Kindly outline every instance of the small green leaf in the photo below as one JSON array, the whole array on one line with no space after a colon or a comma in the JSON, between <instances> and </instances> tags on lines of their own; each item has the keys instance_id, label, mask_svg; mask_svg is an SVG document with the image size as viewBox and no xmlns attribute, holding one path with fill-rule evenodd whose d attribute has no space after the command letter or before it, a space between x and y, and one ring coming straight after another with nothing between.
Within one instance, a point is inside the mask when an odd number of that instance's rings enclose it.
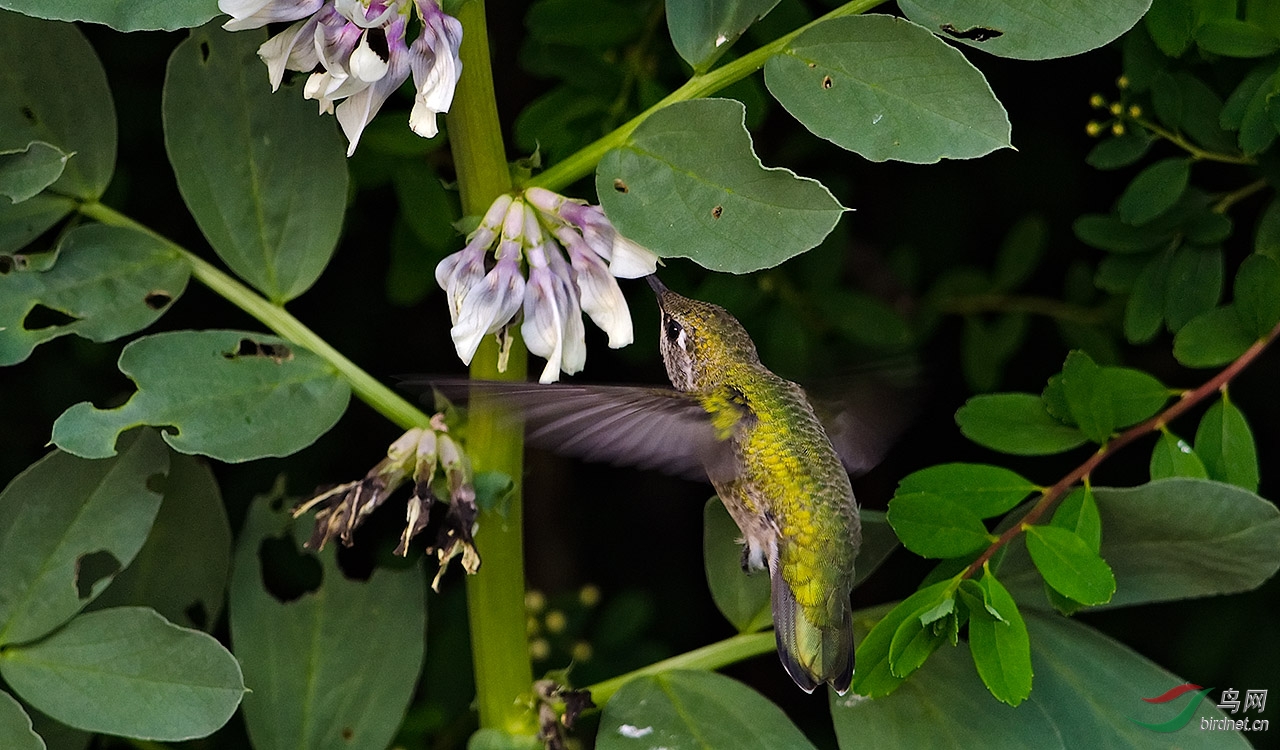
<instances>
[{"instance_id":1,"label":"small green leaf","mask_svg":"<svg viewBox=\"0 0 1280 750\"><path fill-rule=\"evenodd\" d=\"M902 622L894 633L890 644L889 657L890 670L892 675L900 679L905 679L922 666L929 656L939 648L947 639L946 631L935 630L931 622L924 622L924 618L931 613L942 610L954 611L954 599L949 597L941 602L931 606L927 604L914 612Z\"/></svg>"},{"instance_id":2,"label":"small green leaf","mask_svg":"<svg viewBox=\"0 0 1280 750\"><path fill-rule=\"evenodd\" d=\"M1242 127L1247 107L1260 88L1276 70L1276 65L1274 61L1261 63L1245 76L1228 97L1220 114L1219 123L1225 130L1238 130Z\"/></svg>"},{"instance_id":3,"label":"small green leaf","mask_svg":"<svg viewBox=\"0 0 1280 750\"><path fill-rule=\"evenodd\" d=\"M896 494L928 493L945 498L967 509L981 519L1001 515L1039 488L1015 472L1001 467L981 464L950 463L919 470L902 479Z\"/></svg>"},{"instance_id":4,"label":"small green leaf","mask_svg":"<svg viewBox=\"0 0 1280 750\"><path fill-rule=\"evenodd\" d=\"M808 28L765 64L765 82L772 95L811 132L874 161L896 160L917 163L933 163L944 158L975 158L1011 145L1009 119L983 76L959 52L916 24L889 15L835 17Z\"/></svg>"},{"instance_id":5,"label":"small green leaf","mask_svg":"<svg viewBox=\"0 0 1280 750\"><path fill-rule=\"evenodd\" d=\"M1101 520L1092 490L1087 487L1078 487L1065 497L1056 510L1050 522L1052 526L1068 530L1083 540L1091 551L1096 553L1100 550L1101 536Z\"/></svg>"},{"instance_id":6,"label":"small green leaf","mask_svg":"<svg viewBox=\"0 0 1280 750\"><path fill-rule=\"evenodd\" d=\"M1030 695L1033 674L1031 661L1030 642L1025 623L1013 599L1003 585L988 573L977 582L985 594L984 600L999 613L999 619L982 617L970 618L969 627L970 649L979 675L993 696L1002 702L1015 707Z\"/></svg>"},{"instance_id":7,"label":"small green leaf","mask_svg":"<svg viewBox=\"0 0 1280 750\"><path fill-rule=\"evenodd\" d=\"M1164 54L1174 58L1180 57L1191 45L1194 30L1198 20L1196 11L1190 0L1165 0L1161 2L1154 2L1144 19L1146 29L1157 46Z\"/></svg>"},{"instance_id":8,"label":"small green leaf","mask_svg":"<svg viewBox=\"0 0 1280 750\"><path fill-rule=\"evenodd\" d=\"M1164 315L1169 329L1175 333L1192 318L1213 308L1220 300L1223 286L1224 266L1223 251L1219 248L1202 248L1184 244L1174 251L1170 261L1166 288L1165 309Z\"/></svg>"},{"instance_id":9,"label":"small green leaf","mask_svg":"<svg viewBox=\"0 0 1280 750\"><path fill-rule=\"evenodd\" d=\"M23 202L33 197L55 182L62 174L66 164L72 155L48 143L33 141L24 148L0 151L0 196L6 197L14 204Z\"/></svg>"},{"instance_id":10,"label":"small green leaf","mask_svg":"<svg viewBox=\"0 0 1280 750\"><path fill-rule=\"evenodd\" d=\"M24 149L33 141L45 142L65 153L75 153L52 188L58 193L93 202L101 197L112 177L116 154L117 127L114 106L103 67L83 34L72 24L43 21L8 12L0 14L0 70L7 71L4 85L0 87L0 152ZM46 6L48 0L25 0L24 6ZM85 3L59 0L65 6ZM6 0L7 7L16 0Z\"/></svg>"},{"instance_id":11,"label":"small green leaf","mask_svg":"<svg viewBox=\"0 0 1280 750\"><path fill-rule=\"evenodd\" d=\"M712 497L704 507L704 526L703 545L705 574L715 604L728 621L742 633L758 632L772 624L770 582L768 575L759 571L749 574L742 569L742 556L741 533L719 499Z\"/></svg>"},{"instance_id":12,"label":"small green leaf","mask_svg":"<svg viewBox=\"0 0 1280 750\"><path fill-rule=\"evenodd\" d=\"M1155 139L1139 129L1131 129L1119 136L1106 138L1092 148L1086 158L1086 163L1099 170L1110 170L1123 168L1137 162L1147 153Z\"/></svg>"},{"instance_id":13,"label":"small green leaf","mask_svg":"<svg viewBox=\"0 0 1280 750\"><path fill-rule=\"evenodd\" d=\"M933 558L959 557L978 550L990 543L990 535L980 518L975 512L947 498L927 492L905 493L899 492L890 502L886 517L904 546L922 557Z\"/></svg>"},{"instance_id":14,"label":"small green leaf","mask_svg":"<svg viewBox=\"0 0 1280 750\"><path fill-rule=\"evenodd\" d=\"M1026 335L1028 328L1028 316L1024 314L1004 314L990 320L978 315L966 315L961 339L963 372L966 380L975 391L988 391L998 386L1010 359L1016 354Z\"/></svg>"},{"instance_id":15,"label":"small green leaf","mask_svg":"<svg viewBox=\"0 0 1280 750\"><path fill-rule=\"evenodd\" d=\"M1212 405L1201 419L1195 438L1195 450L1202 460L1210 478L1238 486L1255 493L1259 482L1258 459L1252 432L1242 412L1233 404L1225 396Z\"/></svg>"},{"instance_id":16,"label":"small green leaf","mask_svg":"<svg viewBox=\"0 0 1280 750\"><path fill-rule=\"evenodd\" d=\"M71 332L95 342L109 341L144 328L159 318L184 291L190 272L190 266L173 247L150 235L133 229L93 224L77 227L65 236L60 246L58 262L46 271L0 274L0 366L24 361L38 345ZM66 323L31 329L24 324L31 312L41 306L61 313L69 319Z\"/></svg>"},{"instance_id":17,"label":"small green leaf","mask_svg":"<svg viewBox=\"0 0 1280 750\"><path fill-rule=\"evenodd\" d=\"M711 66L747 29L750 25L770 12L780 0L738 0L722 3L694 2L690 0L666 0L666 18L673 45L682 58L698 73L706 72Z\"/></svg>"},{"instance_id":18,"label":"small green leaf","mask_svg":"<svg viewBox=\"0 0 1280 750\"><path fill-rule=\"evenodd\" d=\"M1021 218L1006 234L996 258L993 274L993 281L996 287L1003 290L1013 290L1025 283L1036 270L1046 250L1048 238L1048 229L1045 219L1036 213Z\"/></svg>"},{"instance_id":19,"label":"small green leaf","mask_svg":"<svg viewBox=\"0 0 1280 750\"><path fill-rule=\"evenodd\" d=\"M1277 136L1277 130L1268 111L1271 97L1275 94L1280 83L1280 74L1273 71L1254 92L1245 107L1241 120L1238 140L1240 148L1246 155L1253 155L1265 150L1274 142Z\"/></svg>"},{"instance_id":20,"label":"small green leaf","mask_svg":"<svg viewBox=\"0 0 1280 750\"><path fill-rule=\"evenodd\" d=\"M1073 224L1073 230L1080 240L1091 247L1116 253L1142 253L1166 245L1174 237L1174 232L1166 228L1150 226L1132 226L1109 214L1094 214L1079 217Z\"/></svg>"},{"instance_id":21,"label":"small green leaf","mask_svg":"<svg viewBox=\"0 0 1280 750\"><path fill-rule=\"evenodd\" d=\"M744 109L740 102L720 99L703 99L673 104L653 114L633 132L627 143L603 156L596 173L597 193L609 218L623 235L666 257L687 257L711 270L744 273L772 267L819 244L845 211L822 184L779 168L764 168L752 149L750 137L743 125Z\"/></svg>"},{"instance_id":22,"label":"small green leaf","mask_svg":"<svg viewBox=\"0 0 1280 750\"><path fill-rule=\"evenodd\" d=\"M239 664L225 648L208 634L175 626L148 608L123 607L80 615L48 637L33 644L7 648L0 657L0 673L13 690L39 710L68 725L93 732L164 741L177 741L207 736L227 722L247 692Z\"/></svg>"},{"instance_id":23,"label":"small green leaf","mask_svg":"<svg viewBox=\"0 0 1280 750\"><path fill-rule=\"evenodd\" d=\"M976 617L995 620L1004 623L1003 617L997 609L991 605L988 599L988 589L980 585L971 578L966 578L960 582L957 592L967 608L970 618Z\"/></svg>"},{"instance_id":24,"label":"small green leaf","mask_svg":"<svg viewBox=\"0 0 1280 750\"><path fill-rule=\"evenodd\" d=\"M1142 170L1126 188L1119 200L1117 209L1120 220L1132 226L1140 226L1156 218L1172 207L1185 192L1189 181L1191 160L1186 158L1168 158L1152 164Z\"/></svg>"},{"instance_id":25,"label":"small green leaf","mask_svg":"<svg viewBox=\"0 0 1280 750\"><path fill-rule=\"evenodd\" d=\"M269 336L242 331L170 331L138 339L123 348L119 362L120 371L135 382L139 389L123 406L103 411L84 401L63 412L53 426L53 443L78 456L100 458L114 455L116 438L121 431L143 424L176 428L163 436L178 452L197 453L230 462L289 455L309 445L331 428L345 410L351 389L329 364L313 353Z\"/></svg>"},{"instance_id":26,"label":"small green leaf","mask_svg":"<svg viewBox=\"0 0 1280 750\"><path fill-rule=\"evenodd\" d=\"M1135 282L1126 305L1124 323L1125 336L1131 343L1144 343L1150 341L1160 332L1168 297L1167 290L1172 256L1172 252L1168 251L1155 254L1149 259Z\"/></svg>"},{"instance_id":27,"label":"small green leaf","mask_svg":"<svg viewBox=\"0 0 1280 750\"><path fill-rule=\"evenodd\" d=\"M1258 222L1254 242L1254 252L1259 255L1267 257L1274 261L1280 262L1280 199L1273 199L1268 205Z\"/></svg>"},{"instance_id":28,"label":"small green leaf","mask_svg":"<svg viewBox=\"0 0 1280 750\"><path fill-rule=\"evenodd\" d=\"M902 682L902 678L895 676L890 667L890 651L893 638L903 623L909 619L918 617L918 613L935 607L950 596L948 592L953 581L942 580L914 593L887 613L857 645L855 661L858 665L851 687L858 695L874 698L885 696L894 691Z\"/></svg>"},{"instance_id":29,"label":"small green leaf","mask_svg":"<svg viewBox=\"0 0 1280 750\"><path fill-rule=\"evenodd\" d=\"M1074 420L1091 440L1101 443L1106 441L1116 428L1132 425L1154 415L1169 398L1169 391L1154 377L1135 369L1116 367L1098 367L1086 353L1076 350L1068 354L1060 381L1063 396Z\"/></svg>"},{"instance_id":30,"label":"small green leaf","mask_svg":"<svg viewBox=\"0 0 1280 750\"><path fill-rule=\"evenodd\" d=\"M12 481L0 496L0 559L4 560L4 575L0 576L0 644L22 644L48 634L99 595L141 549L162 501L152 482L169 471L168 452L152 431L142 431L123 439L119 456L105 461L88 461L56 451L37 462Z\"/></svg>"},{"instance_id":31,"label":"small green leaf","mask_svg":"<svg viewBox=\"0 0 1280 750\"><path fill-rule=\"evenodd\" d=\"M635 750L639 748L698 748L702 750L771 750L778 748L813 750L813 745L777 705L742 683L714 672L675 670L635 678L624 684L605 705L595 746L600 750Z\"/></svg>"},{"instance_id":32,"label":"small green leaf","mask_svg":"<svg viewBox=\"0 0 1280 750\"><path fill-rule=\"evenodd\" d=\"M1280 265L1270 257L1255 254L1246 258L1240 266L1234 284L1234 307L1245 328L1259 338L1266 337L1280 320Z\"/></svg>"},{"instance_id":33,"label":"small green leaf","mask_svg":"<svg viewBox=\"0 0 1280 750\"><path fill-rule=\"evenodd\" d=\"M1231 236L1234 226L1232 221L1226 214L1216 213L1210 210L1193 215L1185 224L1186 240L1192 244L1204 246L1211 246L1222 242Z\"/></svg>"},{"instance_id":34,"label":"small green leaf","mask_svg":"<svg viewBox=\"0 0 1280 750\"><path fill-rule=\"evenodd\" d=\"M1194 36L1197 45L1204 51L1231 57L1253 58L1266 56L1280 49L1280 39L1265 30L1245 21L1230 19L1214 19L1202 24L1195 29Z\"/></svg>"},{"instance_id":35,"label":"small green leaf","mask_svg":"<svg viewBox=\"0 0 1280 750\"><path fill-rule=\"evenodd\" d=\"M1032 559L1048 585L1069 598L1086 605L1104 604L1110 600L1116 589L1115 577L1106 562L1079 536L1067 529L1055 526L1031 526L1026 529L1026 544Z\"/></svg>"},{"instance_id":36,"label":"small green leaf","mask_svg":"<svg viewBox=\"0 0 1280 750\"><path fill-rule=\"evenodd\" d=\"M1048 413L1041 398L1035 394L1017 393L1006 393L971 397L957 412L955 418L963 434L970 440L998 451L1018 455L1046 455L1064 452L1084 444L1088 439L1079 429L1063 424Z\"/></svg>"},{"instance_id":37,"label":"small green leaf","mask_svg":"<svg viewBox=\"0 0 1280 750\"><path fill-rule=\"evenodd\" d=\"M250 739L257 750L295 750L299 748L387 748L404 716L423 664L426 620L425 582L420 562L402 570L375 569L366 581L349 580L338 566L333 548L313 555L299 552L307 533L303 521L292 521L287 511L272 511L272 498L260 497L252 504L236 549L229 599L231 638L253 692L245 697L243 711ZM266 574L279 575L278 571L266 570L268 544L278 545L295 565L316 567L321 576L318 588L289 601L282 601L265 588Z\"/></svg>"},{"instance_id":38,"label":"small green leaf","mask_svg":"<svg viewBox=\"0 0 1280 750\"><path fill-rule=\"evenodd\" d=\"M1189 367L1216 367L1230 362L1239 356L1256 341L1257 337L1244 327L1244 323L1233 305L1213 309L1194 318L1179 330L1174 339L1173 354L1180 363Z\"/></svg>"},{"instance_id":39,"label":"small green leaf","mask_svg":"<svg viewBox=\"0 0 1280 750\"><path fill-rule=\"evenodd\" d=\"M7 693L0 690L0 745L9 750L46 750L46 745L39 735L33 729L31 719L16 699Z\"/></svg>"},{"instance_id":40,"label":"small green leaf","mask_svg":"<svg viewBox=\"0 0 1280 750\"><path fill-rule=\"evenodd\" d=\"M233 271L278 304L294 298L308 289L326 266L336 246L347 200L347 175L340 140L331 121L316 116L313 103L302 100L297 90L273 95L257 49L266 39L264 31L226 32L212 25L197 29L175 49L167 67L163 101L165 144L183 199L212 247Z\"/></svg>"},{"instance_id":41,"label":"small green leaf","mask_svg":"<svg viewBox=\"0 0 1280 750\"><path fill-rule=\"evenodd\" d=\"M1209 478L1206 469L1201 460L1188 443L1172 433L1165 430L1161 435L1153 449L1149 467L1150 479L1154 480L1175 477Z\"/></svg>"},{"instance_id":42,"label":"small green leaf","mask_svg":"<svg viewBox=\"0 0 1280 750\"><path fill-rule=\"evenodd\" d=\"M898 4L906 16L925 27L950 39L1001 57L1028 60L1038 60L1073 56L1102 46L1118 38L1136 24L1151 5L1147 0L1086 0L1065 5L1049 0L1023 0L1015 2L974 3L969 0L904 0Z\"/></svg>"}]
</instances>

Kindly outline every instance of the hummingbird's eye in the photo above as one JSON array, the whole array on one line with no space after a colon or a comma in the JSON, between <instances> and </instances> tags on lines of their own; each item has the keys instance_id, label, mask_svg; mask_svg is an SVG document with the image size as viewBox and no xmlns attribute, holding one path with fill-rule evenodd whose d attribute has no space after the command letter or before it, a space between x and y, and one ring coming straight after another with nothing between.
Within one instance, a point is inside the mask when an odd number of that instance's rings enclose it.
<instances>
[{"instance_id":1,"label":"hummingbird's eye","mask_svg":"<svg viewBox=\"0 0 1280 750\"><path fill-rule=\"evenodd\" d=\"M666 337L673 343L677 341L680 336L682 329L680 325L676 320L668 318L665 322L664 328Z\"/></svg>"}]
</instances>

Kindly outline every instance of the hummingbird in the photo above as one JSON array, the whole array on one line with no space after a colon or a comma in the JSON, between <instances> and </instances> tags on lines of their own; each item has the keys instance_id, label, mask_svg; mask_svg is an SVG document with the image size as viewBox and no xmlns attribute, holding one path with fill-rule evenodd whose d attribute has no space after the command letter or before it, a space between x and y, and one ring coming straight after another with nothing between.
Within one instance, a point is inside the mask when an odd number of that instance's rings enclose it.
<instances>
[{"instance_id":1,"label":"hummingbird","mask_svg":"<svg viewBox=\"0 0 1280 750\"><path fill-rule=\"evenodd\" d=\"M742 534L744 571L767 570L771 580L771 602L778 654L788 674L807 693L826 683L842 695L848 691L855 668L850 595L861 537L859 511L848 474L865 472L877 463L886 441L874 408L836 411L825 426L802 386L777 376L760 361L755 344L741 323L722 307L680 295L649 274L660 311L660 349L672 390L658 387L484 382L469 382L470 390L503 400L524 418L529 443L579 458L652 469L695 480L710 481Z\"/></svg>"}]
</instances>

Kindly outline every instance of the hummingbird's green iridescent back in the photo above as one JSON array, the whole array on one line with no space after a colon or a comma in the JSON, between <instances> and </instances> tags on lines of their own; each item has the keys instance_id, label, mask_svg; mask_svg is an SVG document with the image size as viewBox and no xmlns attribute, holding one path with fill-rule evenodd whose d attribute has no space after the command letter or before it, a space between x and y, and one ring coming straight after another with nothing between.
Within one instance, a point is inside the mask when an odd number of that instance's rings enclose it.
<instances>
[{"instance_id":1,"label":"hummingbird's green iridescent back","mask_svg":"<svg viewBox=\"0 0 1280 750\"><path fill-rule=\"evenodd\" d=\"M854 562L861 536L858 511L844 466L801 387L773 374L760 362L753 342L738 321L720 307L674 294L651 277L662 313L661 347L669 376L674 387L694 395L708 414L717 437L725 446L707 461L708 476L745 537L745 561L753 568L769 567L772 580L774 619L780 653L791 676L807 691L826 681L841 693L847 691L853 672L852 626L848 598L854 577Z\"/></svg>"}]
</instances>

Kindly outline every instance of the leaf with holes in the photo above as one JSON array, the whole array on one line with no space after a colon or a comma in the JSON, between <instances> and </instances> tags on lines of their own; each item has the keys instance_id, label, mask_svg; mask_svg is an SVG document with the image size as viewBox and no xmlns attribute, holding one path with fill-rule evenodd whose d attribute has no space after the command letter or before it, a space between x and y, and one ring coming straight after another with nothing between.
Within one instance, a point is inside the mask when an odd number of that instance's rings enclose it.
<instances>
[{"instance_id":1,"label":"leaf with holes","mask_svg":"<svg viewBox=\"0 0 1280 750\"><path fill-rule=\"evenodd\" d=\"M967 0L901 0L899 6L907 17L934 32L953 40L998 56L1026 60L1038 60L1073 56L1098 48L1116 39L1135 25L1151 5L1151 0L1077 0L1066 4L1052 0L994 0L986 2Z\"/></svg>"},{"instance_id":2,"label":"leaf with holes","mask_svg":"<svg viewBox=\"0 0 1280 750\"><path fill-rule=\"evenodd\" d=\"M829 19L807 29L765 64L765 82L773 96L811 132L874 161L895 160L916 163L933 163L945 158L972 159L1011 145L1009 119L983 76L958 51L914 23L890 16L870 15Z\"/></svg>"},{"instance_id":3,"label":"leaf with holes","mask_svg":"<svg viewBox=\"0 0 1280 750\"><path fill-rule=\"evenodd\" d=\"M109 341L145 328L161 316L185 289L191 268L178 251L157 238L136 230L95 224L78 227L67 234L61 244L57 262L49 270L0 273L0 366L23 362L37 345L70 333L95 341Z\"/></svg>"},{"instance_id":4,"label":"leaf with holes","mask_svg":"<svg viewBox=\"0 0 1280 750\"><path fill-rule=\"evenodd\" d=\"M316 116L313 103L304 101L297 90L274 96L257 50L267 37L262 30L231 33L207 25L177 46L168 64L163 100L165 144L183 198L210 244L230 268L277 304L302 294L323 271L336 247L347 199L347 175L342 145L331 121Z\"/></svg>"},{"instance_id":5,"label":"leaf with holes","mask_svg":"<svg viewBox=\"0 0 1280 750\"><path fill-rule=\"evenodd\" d=\"M48 143L33 141L24 148L0 151L0 195L9 199L11 203L21 203L33 197L55 182L62 174L68 160L72 155Z\"/></svg>"},{"instance_id":6,"label":"leaf with holes","mask_svg":"<svg viewBox=\"0 0 1280 750\"><path fill-rule=\"evenodd\" d=\"M845 211L823 185L780 168L764 168L754 152L744 121L745 108L740 102L718 98L679 102L660 110L639 125L624 145L606 154L596 172L596 188L603 208L622 234L664 257L686 257L711 270L746 273L772 267L821 243Z\"/></svg>"},{"instance_id":7,"label":"leaf with holes","mask_svg":"<svg viewBox=\"0 0 1280 750\"><path fill-rule=\"evenodd\" d=\"M146 739L175 741L207 736L227 722L247 690L237 660L210 635L170 624L150 608L123 607L80 615L50 636L32 644L6 648L0 656L0 673L11 688L36 708L63 723L86 731Z\"/></svg>"},{"instance_id":8,"label":"leaf with holes","mask_svg":"<svg viewBox=\"0 0 1280 750\"><path fill-rule=\"evenodd\" d=\"M133 561L118 575L113 583L88 609L95 610L128 605L144 605L154 609L171 622L186 627L209 630L217 624L226 590L231 550L231 530L220 492L210 467L201 459L172 451L170 458L170 470L164 486L164 499L146 542Z\"/></svg>"},{"instance_id":9,"label":"leaf with holes","mask_svg":"<svg viewBox=\"0 0 1280 750\"><path fill-rule=\"evenodd\" d=\"M674 47L683 59L698 73L705 72L746 30L750 25L770 12L780 0L732 0L728 2L709 2L686 0L666 0L667 24Z\"/></svg>"},{"instance_id":10,"label":"leaf with holes","mask_svg":"<svg viewBox=\"0 0 1280 750\"><path fill-rule=\"evenodd\" d=\"M100 198L112 177L116 155L117 126L114 107L104 71L91 46L74 25L38 20L14 13L0 13L0 69L7 71L4 84L0 86L0 152L26 148L32 141L41 141L73 155L52 188L59 193L90 201ZM33 4L45 5L44 0L34 0ZM4 8L11 0L0 4Z\"/></svg>"},{"instance_id":11,"label":"leaf with holes","mask_svg":"<svg viewBox=\"0 0 1280 750\"><path fill-rule=\"evenodd\" d=\"M256 750L293 750L299 747L384 748L391 742L413 693L424 658L425 584L420 562L404 570L375 569L366 582L348 579L338 565L334 548L297 557L308 532L285 511L272 511L270 497L253 502L236 550L230 592L230 630L235 653L244 666L246 683L254 690L245 697L243 709L248 731ZM264 587L264 545L278 542L296 562L320 575L319 588L283 602Z\"/></svg>"},{"instance_id":12,"label":"leaf with holes","mask_svg":"<svg viewBox=\"0 0 1280 750\"><path fill-rule=\"evenodd\" d=\"M119 370L137 383L138 391L123 405L114 409L98 409L86 401L73 405L54 424L52 442L67 451L91 459L114 455L116 438L124 430L142 424L172 428L163 438L179 452L208 456L230 462L289 455L311 444L329 429L345 411L351 389L330 364L311 352L270 336L246 332L213 330L168 332L138 339L125 346L119 360Z\"/></svg>"},{"instance_id":13,"label":"leaf with holes","mask_svg":"<svg viewBox=\"0 0 1280 750\"><path fill-rule=\"evenodd\" d=\"M145 540L162 501L156 481L169 471L169 452L153 431L142 431L125 437L118 457L102 461L89 461L56 451L37 462L13 480L0 495L0 585L0 645L29 642L51 632L99 595L122 569L132 561Z\"/></svg>"}]
</instances>

